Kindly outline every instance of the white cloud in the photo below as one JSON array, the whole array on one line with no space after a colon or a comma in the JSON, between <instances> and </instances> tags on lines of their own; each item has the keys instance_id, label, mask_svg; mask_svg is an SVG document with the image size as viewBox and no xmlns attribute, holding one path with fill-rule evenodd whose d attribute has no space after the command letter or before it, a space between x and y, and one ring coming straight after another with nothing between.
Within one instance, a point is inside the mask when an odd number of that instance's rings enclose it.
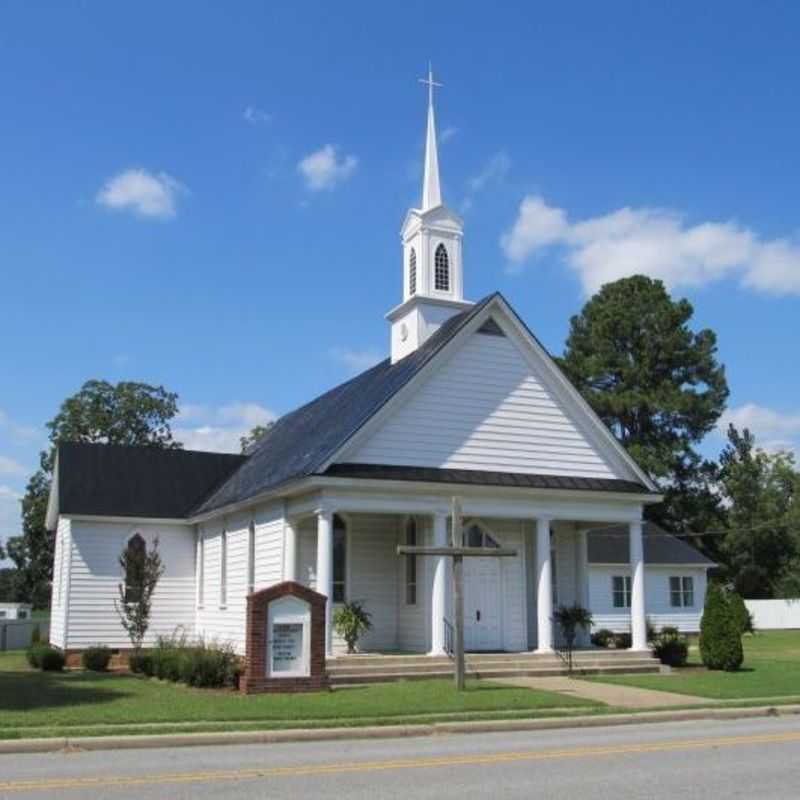
<instances>
[{"instance_id":1,"label":"white cloud","mask_svg":"<svg viewBox=\"0 0 800 800\"><path fill-rule=\"evenodd\" d=\"M21 531L21 512L20 501L23 495L6 485L0 485L0 544L5 544L8 538L20 535Z\"/></svg>"},{"instance_id":2,"label":"white cloud","mask_svg":"<svg viewBox=\"0 0 800 800\"><path fill-rule=\"evenodd\" d=\"M438 140L440 144L445 144L456 136L459 132L459 128L453 126L449 126L444 128L438 136Z\"/></svg>"},{"instance_id":3,"label":"white cloud","mask_svg":"<svg viewBox=\"0 0 800 800\"><path fill-rule=\"evenodd\" d=\"M330 349L329 354L333 359L346 367L349 372L355 373L359 373L370 368L383 360L386 357L374 349L369 349L360 351L339 347Z\"/></svg>"},{"instance_id":4,"label":"white cloud","mask_svg":"<svg viewBox=\"0 0 800 800\"><path fill-rule=\"evenodd\" d=\"M468 211L473 205L475 195L484 189L489 184L501 181L505 178L511 166L511 158L503 151L499 151L490 157L479 173L468 179L467 184L467 193L462 204L463 211Z\"/></svg>"},{"instance_id":5,"label":"white cloud","mask_svg":"<svg viewBox=\"0 0 800 800\"><path fill-rule=\"evenodd\" d=\"M0 455L0 475L24 475L27 471L23 466L14 460L8 457Z\"/></svg>"},{"instance_id":6,"label":"white cloud","mask_svg":"<svg viewBox=\"0 0 800 800\"><path fill-rule=\"evenodd\" d=\"M250 124L256 125L259 124L266 124L270 123L272 119L272 115L257 107L252 105L248 105L243 112L243 119Z\"/></svg>"},{"instance_id":7,"label":"white cloud","mask_svg":"<svg viewBox=\"0 0 800 800\"><path fill-rule=\"evenodd\" d=\"M351 177L358 165L358 159L352 155L338 155L336 147L330 144L326 145L302 159L297 166L299 172L303 175L307 188L312 191L331 190L338 184Z\"/></svg>"},{"instance_id":8,"label":"white cloud","mask_svg":"<svg viewBox=\"0 0 800 800\"><path fill-rule=\"evenodd\" d=\"M183 404L177 417L178 425L172 429L174 438L182 443L186 449L219 452L239 453L240 449L240 438L250 432L252 428L258 425L264 425L277 419L277 414L254 402L244 402L231 404L216 408L198 404Z\"/></svg>"},{"instance_id":9,"label":"white cloud","mask_svg":"<svg viewBox=\"0 0 800 800\"><path fill-rule=\"evenodd\" d=\"M170 219L176 215L177 198L182 193L186 192L186 188L177 180L165 172L155 174L143 169L128 169L110 178L97 194L96 199L98 204L114 210L128 211L139 217L151 219Z\"/></svg>"},{"instance_id":10,"label":"white cloud","mask_svg":"<svg viewBox=\"0 0 800 800\"><path fill-rule=\"evenodd\" d=\"M34 440L42 436L42 431L31 426L21 425L12 420L9 415L0 408L0 429L8 430L15 439L26 441Z\"/></svg>"},{"instance_id":11,"label":"white cloud","mask_svg":"<svg viewBox=\"0 0 800 800\"><path fill-rule=\"evenodd\" d=\"M639 209L623 208L607 214L571 223L565 210L548 205L541 196L529 195L522 200L516 221L501 237L500 244L510 263L510 272L520 271L525 262L553 246L564 249L566 263L577 273L586 294L592 293L605 283L634 274L643 274L663 280L667 286L701 286L727 278L737 278L744 287L777 294L800 294L800 243L784 239L762 241L755 232L734 222L704 222L690 226L679 213L670 210L643 208Z\"/></svg>"},{"instance_id":12,"label":"white cloud","mask_svg":"<svg viewBox=\"0 0 800 800\"><path fill-rule=\"evenodd\" d=\"M718 424L718 431L722 437L726 435L729 424L733 424L740 431L747 428L755 435L757 446L769 451L790 450L800 454L800 411L793 413L784 413L753 403L749 403L727 410L722 416Z\"/></svg>"}]
</instances>

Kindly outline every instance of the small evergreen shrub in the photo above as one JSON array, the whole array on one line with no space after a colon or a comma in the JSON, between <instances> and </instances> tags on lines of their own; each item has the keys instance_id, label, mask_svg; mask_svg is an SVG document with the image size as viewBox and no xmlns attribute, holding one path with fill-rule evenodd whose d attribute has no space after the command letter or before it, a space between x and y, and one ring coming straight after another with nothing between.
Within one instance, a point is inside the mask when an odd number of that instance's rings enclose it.
<instances>
[{"instance_id":1,"label":"small evergreen shrub","mask_svg":"<svg viewBox=\"0 0 800 800\"><path fill-rule=\"evenodd\" d=\"M685 666L688 659L689 646L687 638L681 634L676 627L664 627L653 641L653 652L662 664L677 667Z\"/></svg>"},{"instance_id":2,"label":"small evergreen shrub","mask_svg":"<svg viewBox=\"0 0 800 800\"><path fill-rule=\"evenodd\" d=\"M750 633L754 633L753 616L747 608L743 599L737 592L731 592L728 596L731 612L737 622L741 634Z\"/></svg>"},{"instance_id":3,"label":"small evergreen shrub","mask_svg":"<svg viewBox=\"0 0 800 800\"><path fill-rule=\"evenodd\" d=\"M702 661L709 670L737 671L743 662L743 652L741 638L740 620L736 616L731 603L719 583L711 583L708 588L703 615L701 620L699 645Z\"/></svg>"},{"instance_id":4,"label":"small evergreen shrub","mask_svg":"<svg viewBox=\"0 0 800 800\"><path fill-rule=\"evenodd\" d=\"M153 660L151 654L139 652L131 654L128 659L128 665L131 672L135 674L142 674L151 677L153 674Z\"/></svg>"},{"instance_id":5,"label":"small evergreen shrub","mask_svg":"<svg viewBox=\"0 0 800 800\"><path fill-rule=\"evenodd\" d=\"M106 672L112 656L111 650L105 646L97 645L88 648L83 651L81 655L81 662L84 669L95 672Z\"/></svg>"},{"instance_id":6,"label":"small evergreen shrub","mask_svg":"<svg viewBox=\"0 0 800 800\"><path fill-rule=\"evenodd\" d=\"M41 642L30 646L26 652L26 657L28 662L31 667L45 671L59 671L63 670L65 663L65 657L63 653L47 644Z\"/></svg>"},{"instance_id":7,"label":"small evergreen shrub","mask_svg":"<svg viewBox=\"0 0 800 800\"><path fill-rule=\"evenodd\" d=\"M334 614L333 623L336 632L344 638L347 644L347 650L348 654L356 653L359 638L372 627L370 612L366 611L362 602L358 601L351 601L342 605Z\"/></svg>"},{"instance_id":8,"label":"small evergreen shrub","mask_svg":"<svg viewBox=\"0 0 800 800\"><path fill-rule=\"evenodd\" d=\"M654 642L658 636L658 632L655 626L650 617L646 617L646 639L648 643Z\"/></svg>"},{"instance_id":9,"label":"small evergreen shrub","mask_svg":"<svg viewBox=\"0 0 800 800\"><path fill-rule=\"evenodd\" d=\"M613 632L608 629L599 629L591 635L591 643L598 647L608 648L613 640L614 636Z\"/></svg>"},{"instance_id":10,"label":"small evergreen shrub","mask_svg":"<svg viewBox=\"0 0 800 800\"><path fill-rule=\"evenodd\" d=\"M159 639L155 648L139 665L145 675L151 674L163 680L174 682L182 682L194 687L203 688L213 688L236 687L241 669L239 660L232 648L226 645L207 644L202 641L189 643L184 636L180 638Z\"/></svg>"}]
</instances>

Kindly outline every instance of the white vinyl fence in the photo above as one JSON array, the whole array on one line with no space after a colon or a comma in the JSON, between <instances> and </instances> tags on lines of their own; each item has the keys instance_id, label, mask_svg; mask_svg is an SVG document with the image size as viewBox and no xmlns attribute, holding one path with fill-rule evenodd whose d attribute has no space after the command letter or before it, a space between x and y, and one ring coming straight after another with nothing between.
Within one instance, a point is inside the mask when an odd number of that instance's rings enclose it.
<instances>
[{"instance_id":1,"label":"white vinyl fence","mask_svg":"<svg viewBox=\"0 0 800 800\"><path fill-rule=\"evenodd\" d=\"M745 600L745 605L754 617L754 626L756 630L785 629L800 629L800 598L785 600Z\"/></svg>"},{"instance_id":2,"label":"white vinyl fence","mask_svg":"<svg viewBox=\"0 0 800 800\"><path fill-rule=\"evenodd\" d=\"M40 640L44 642L49 641L49 618L36 620L10 620L0 621L0 651L25 649L30 645L34 630L37 626L40 631Z\"/></svg>"}]
</instances>

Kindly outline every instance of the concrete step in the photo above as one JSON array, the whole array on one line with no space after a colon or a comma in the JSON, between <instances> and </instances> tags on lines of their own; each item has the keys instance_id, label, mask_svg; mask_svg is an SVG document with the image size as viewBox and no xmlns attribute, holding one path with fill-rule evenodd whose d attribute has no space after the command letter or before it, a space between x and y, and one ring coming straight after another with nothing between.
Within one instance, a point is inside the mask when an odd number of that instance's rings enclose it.
<instances>
[{"instance_id":1,"label":"concrete step","mask_svg":"<svg viewBox=\"0 0 800 800\"><path fill-rule=\"evenodd\" d=\"M405 664L401 665L389 664L336 665L329 662L327 669L331 677L346 674L376 675L385 674L413 674L446 671L452 671L453 665L449 662ZM533 662L522 660L507 660L487 661L478 664L467 662L466 667L468 671L482 672L498 670L516 670L522 672L539 670L562 671L567 667L563 661L554 659ZM654 667L657 672L659 664L655 659L643 658L635 660L617 661L611 659L574 662L574 668L581 671L586 670L618 669L622 671L629 671L636 668Z\"/></svg>"},{"instance_id":2,"label":"concrete step","mask_svg":"<svg viewBox=\"0 0 800 800\"><path fill-rule=\"evenodd\" d=\"M330 675L331 684L335 686L398 681L405 680L450 679L453 675L452 664L448 669L432 668L425 671L379 672L343 672ZM467 669L466 674L467 678L479 678L483 679L525 677L553 677L568 674L564 665L560 667L547 667L520 669L516 668L499 668L484 670ZM630 666L626 665L584 668L575 669L576 673L583 675L648 674L658 673L660 669L658 662Z\"/></svg>"}]
</instances>

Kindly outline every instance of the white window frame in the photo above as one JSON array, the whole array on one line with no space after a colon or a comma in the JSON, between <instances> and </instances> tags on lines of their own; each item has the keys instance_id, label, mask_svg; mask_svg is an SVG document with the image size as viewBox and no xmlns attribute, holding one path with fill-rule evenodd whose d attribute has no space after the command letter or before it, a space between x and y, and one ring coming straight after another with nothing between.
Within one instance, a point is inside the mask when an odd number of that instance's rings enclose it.
<instances>
[{"instance_id":1,"label":"white window frame","mask_svg":"<svg viewBox=\"0 0 800 800\"><path fill-rule=\"evenodd\" d=\"M251 520L248 527L248 571L247 590L248 594L252 594L255 590L255 521Z\"/></svg>"},{"instance_id":2,"label":"white window frame","mask_svg":"<svg viewBox=\"0 0 800 800\"><path fill-rule=\"evenodd\" d=\"M631 609L632 580L630 575L613 575L611 581L612 607L615 609ZM620 592L616 590L615 585L617 580L621 580L623 588L621 593L623 598L623 605L617 605L615 601Z\"/></svg>"},{"instance_id":3,"label":"white window frame","mask_svg":"<svg viewBox=\"0 0 800 800\"><path fill-rule=\"evenodd\" d=\"M433 265L434 291L448 294L452 292L452 270L450 254L444 242L438 242L434 250ZM442 273L446 278L446 287L440 288L438 279L440 272L437 262L437 257L440 247L444 253L446 270Z\"/></svg>"},{"instance_id":4,"label":"white window frame","mask_svg":"<svg viewBox=\"0 0 800 800\"><path fill-rule=\"evenodd\" d=\"M223 527L220 536L220 582L219 607L224 609L227 605L227 585L228 535L227 528Z\"/></svg>"},{"instance_id":5,"label":"white window frame","mask_svg":"<svg viewBox=\"0 0 800 800\"><path fill-rule=\"evenodd\" d=\"M681 575L683 576L670 576L668 584L671 608L693 608L695 595L694 584L694 576ZM673 581L678 581L678 589L673 589ZM691 602L686 602L688 598ZM676 598L678 602L675 602Z\"/></svg>"}]
</instances>

